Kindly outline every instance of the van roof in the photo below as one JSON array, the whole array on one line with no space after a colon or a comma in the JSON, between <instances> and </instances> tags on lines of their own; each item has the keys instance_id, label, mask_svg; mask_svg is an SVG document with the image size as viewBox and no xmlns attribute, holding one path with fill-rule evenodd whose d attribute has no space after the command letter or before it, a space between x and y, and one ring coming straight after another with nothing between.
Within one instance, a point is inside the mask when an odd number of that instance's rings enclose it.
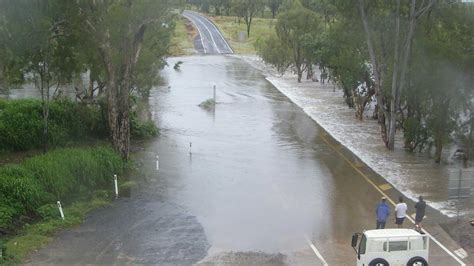
<instances>
[{"instance_id":1,"label":"van roof","mask_svg":"<svg viewBox=\"0 0 474 266\"><path fill-rule=\"evenodd\" d=\"M421 236L418 232L412 229L376 229L374 230L368 230L364 232L367 238L388 237L408 237Z\"/></svg>"}]
</instances>

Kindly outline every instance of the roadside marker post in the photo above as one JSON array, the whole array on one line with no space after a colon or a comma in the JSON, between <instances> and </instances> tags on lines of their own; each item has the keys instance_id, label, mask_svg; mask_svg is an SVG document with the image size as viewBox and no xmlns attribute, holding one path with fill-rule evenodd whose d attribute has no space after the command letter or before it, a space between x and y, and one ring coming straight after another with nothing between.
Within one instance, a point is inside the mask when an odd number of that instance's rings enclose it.
<instances>
[{"instance_id":1,"label":"roadside marker post","mask_svg":"<svg viewBox=\"0 0 474 266\"><path fill-rule=\"evenodd\" d=\"M213 88L213 93L214 107L216 103L216 86L214 83Z\"/></svg>"},{"instance_id":2,"label":"roadside marker post","mask_svg":"<svg viewBox=\"0 0 474 266\"><path fill-rule=\"evenodd\" d=\"M158 172L159 168L159 155L156 155L156 169Z\"/></svg>"},{"instance_id":3,"label":"roadside marker post","mask_svg":"<svg viewBox=\"0 0 474 266\"><path fill-rule=\"evenodd\" d=\"M60 201L57 201L57 205L62 219L63 220L65 219L62 207Z\"/></svg>"},{"instance_id":4,"label":"roadside marker post","mask_svg":"<svg viewBox=\"0 0 474 266\"><path fill-rule=\"evenodd\" d=\"M189 145L189 153L191 157L192 154L192 142L190 142Z\"/></svg>"},{"instance_id":5,"label":"roadside marker post","mask_svg":"<svg viewBox=\"0 0 474 266\"><path fill-rule=\"evenodd\" d=\"M115 191L115 195L117 199L118 197L118 186L117 175L114 175L114 179Z\"/></svg>"}]
</instances>

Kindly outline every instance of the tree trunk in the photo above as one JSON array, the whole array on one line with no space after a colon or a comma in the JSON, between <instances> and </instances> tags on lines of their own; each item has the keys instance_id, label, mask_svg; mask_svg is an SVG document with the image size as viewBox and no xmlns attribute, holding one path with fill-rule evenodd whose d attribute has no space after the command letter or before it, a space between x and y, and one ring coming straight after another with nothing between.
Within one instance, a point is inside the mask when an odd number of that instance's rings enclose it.
<instances>
[{"instance_id":1,"label":"tree trunk","mask_svg":"<svg viewBox=\"0 0 474 266\"><path fill-rule=\"evenodd\" d=\"M249 39L250 35L250 32L252 20L252 16L250 15L251 16L247 16L244 18L247 28L247 36Z\"/></svg>"},{"instance_id":2,"label":"tree trunk","mask_svg":"<svg viewBox=\"0 0 474 266\"><path fill-rule=\"evenodd\" d=\"M91 101L94 97L94 81L92 71L90 71L89 76L88 95L89 93L88 97Z\"/></svg>"},{"instance_id":3,"label":"tree trunk","mask_svg":"<svg viewBox=\"0 0 474 266\"><path fill-rule=\"evenodd\" d=\"M397 0L396 19L395 38L394 43L395 41L394 54L394 60L392 78L392 96L390 106L389 129L388 144L387 146L390 151L394 149L395 136L396 130L396 110L398 110L398 103L397 105L399 94L398 78L399 68L399 57L400 27L400 0Z\"/></svg>"},{"instance_id":4,"label":"tree trunk","mask_svg":"<svg viewBox=\"0 0 474 266\"><path fill-rule=\"evenodd\" d=\"M441 158L443 146L443 136L442 129L438 129L437 133L436 131L435 142L435 149L436 147L435 154L435 161L436 163L440 163L441 162Z\"/></svg>"},{"instance_id":5,"label":"tree trunk","mask_svg":"<svg viewBox=\"0 0 474 266\"><path fill-rule=\"evenodd\" d=\"M312 64L307 64L307 74L306 79L308 80L312 80L313 76L314 76L314 72L313 69Z\"/></svg>"},{"instance_id":6,"label":"tree trunk","mask_svg":"<svg viewBox=\"0 0 474 266\"><path fill-rule=\"evenodd\" d=\"M47 63L43 62L43 65L41 69L39 74L40 76L40 88L42 103L42 109L43 131L43 152L45 153L48 151L49 147L49 126L48 122L49 112L49 75Z\"/></svg>"},{"instance_id":7,"label":"tree trunk","mask_svg":"<svg viewBox=\"0 0 474 266\"><path fill-rule=\"evenodd\" d=\"M378 121L380 128L382 139L384 142L386 146L387 144L387 137L388 139L387 132L386 121L385 117L385 113L379 111L378 116Z\"/></svg>"},{"instance_id":8,"label":"tree trunk","mask_svg":"<svg viewBox=\"0 0 474 266\"><path fill-rule=\"evenodd\" d=\"M369 53L373 70L375 81L374 88L377 99L377 103L378 107L377 109L378 113L377 115L380 128L381 134L382 139L386 146L388 144L386 123L385 125L386 112L383 106L383 96L381 90L383 82L379 73L380 69L376 57L375 52L372 41L371 34L368 24L367 19L364 8L363 0L358 0L359 4L359 9L361 16L365 33L366 33L366 39Z\"/></svg>"},{"instance_id":9,"label":"tree trunk","mask_svg":"<svg viewBox=\"0 0 474 266\"><path fill-rule=\"evenodd\" d=\"M129 156L130 134L130 125L129 116L130 108L129 93L133 86L133 70L138 61L142 46L144 34L146 29L146 24L142 24L134 34L130 28L129 36L133 36L133 40L129 37L124 38L123 43L122 57L118 66L113 63L111 49L110 36L107 31L104 42L100 49L106 70L107 76L107 87L108 121L113 145L115 150L120 154L122 158L128 160Z\"/></svg>"}]
</instances>

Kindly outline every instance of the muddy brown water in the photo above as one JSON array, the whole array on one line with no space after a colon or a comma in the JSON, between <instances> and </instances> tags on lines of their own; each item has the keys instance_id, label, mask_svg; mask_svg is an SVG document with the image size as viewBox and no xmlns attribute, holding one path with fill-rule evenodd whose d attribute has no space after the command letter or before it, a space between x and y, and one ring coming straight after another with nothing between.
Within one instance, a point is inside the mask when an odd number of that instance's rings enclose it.
<instances>
[{"instance_id":1,"label":"muddy brown water","mask_svg":"<svg viewBox=\"0 0 474 266\"><path fill-rule=\"evenodd\" d=\"M113 206L92 212L82 226L59 233L50 245L32 254L26 263L73 264L236 265L323 265L306 240L310 240L330 265L354 265L356 256L350 245L351 233L374 227L374 208L380 197L325 140L328 135L301 110L264 79L261 73L237 58L221 56L194 56L168 59L171 67L178 61L184 61L179 72L168 66L163 72L165 85L152 89L149 101L151 116L161 130L161 136L145 145L134 156L140 174L129 178L137 183L127 198L123 197L114 202ZM433 246L433 265L447 265L452 262ZM202 109L199 104L213 97L213 84L217 87L215 109ZM159 171L156 170L156 155L159 155Z\"/></svg>"}]
</instances>

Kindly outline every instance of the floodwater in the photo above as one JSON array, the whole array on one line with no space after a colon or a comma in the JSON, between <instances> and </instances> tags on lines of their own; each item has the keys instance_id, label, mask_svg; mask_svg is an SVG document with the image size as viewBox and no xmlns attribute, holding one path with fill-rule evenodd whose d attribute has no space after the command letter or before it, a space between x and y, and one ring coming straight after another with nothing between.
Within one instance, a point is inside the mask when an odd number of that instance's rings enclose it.
<instances>
[{"instance_id":1,"label":"floodwater","mask_svg":"<svg viewBox=\"0 0 474 266\"><path fill-rule=\"evenodd\" d=\"M335 89L333 84L314 82L304 80L298 84L294 74L288 73L282 76L277 74L274 70L264 65L260 58L253 56L245 56L244 60L263 71L268 78L267 79L299 106L312 118L343 145L347 147L365 163L375 171L386 178L386 180L408 197L414 200L420 195L424 196L430 206L451 217L456 216L457 208L468 220L474 213L474 174L473 167L463 169L463 187L471 188L471 192L464 189L471 197L463 199L457 203L448 199L448 195L453 196L457 192L459 172L461 167L459 160L454 159L453 155L457 148L456 144L447 145L443 151L443 160L442 164L436 164L430 153L410 153L403 148L403 140L402 131L398 132L396 140L396 146L394 151L388 151L380 138L380 130L376 121L366 118L362 121L357 121L354 117L354 110L347 107L344 102L342 90ZM366 116L370 116L374 109L366 110ZM452 189L450 194L448 188Z\"/></svg>"},{"instance_id":2,"label":"floodwater","mask_svg":"<svg viewBox=\"0 0 474 266\"><path fill-rule=\"evenodd\" d=\"M161 136L143 147L135 156L141 174L133 177L137 184L129 198L120 198L110 207L93 212L80 227L64 231L47 247L33 254L27 262L33 264L42 263L65 264L145 264L262 265L323 265L323 260L332 265L355 265L356 256L349 243L352 233L374 228L374 207L381 196L354 170L354 166L341 156L347 152L335 142L304 112L264 79L261 73L240 59L222 56L196 56L168 59L171 67L178 61L184 61L179 72L168 66L163 72L165 85L153 89L149 100L152 117L161 130ZM431 265L449 265L453 262L432 244ZM205 110L199 104L213 97L213 85L216 86L216 106ZM361 166L357 167L371 177L370 171ZM155 169L157 154L159 158L159 170ZM394 227L389 221L387 227Z\"/></svg>"}]
</instances>

